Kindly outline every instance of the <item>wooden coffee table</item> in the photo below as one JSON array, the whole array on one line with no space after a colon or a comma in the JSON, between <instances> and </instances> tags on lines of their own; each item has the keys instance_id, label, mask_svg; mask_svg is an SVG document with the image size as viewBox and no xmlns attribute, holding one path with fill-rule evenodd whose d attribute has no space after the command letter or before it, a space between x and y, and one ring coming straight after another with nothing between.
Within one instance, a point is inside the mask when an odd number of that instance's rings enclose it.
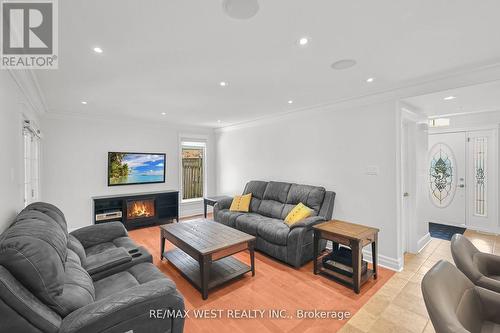
<instances>
[{"instance_id":1,"label":"wooden coffee table","mask_svg":"<svg viewBox=\"0 0 500 333\"><path fill-rule=\"evenodd\" d=\"M201 293L204 300L208 298L208 290L214 287L243 275L251 271L253 277L255 273L254 249L256 237L216 222L204 219L196 220L164 225L161 226L161 260L165 258L177 268L185 278L191 282ZM245 265L231 255L246 250L250 253L251 266ZM165 252L165 240L169 241L177 247Z\"/></svg>"}]
</instances>

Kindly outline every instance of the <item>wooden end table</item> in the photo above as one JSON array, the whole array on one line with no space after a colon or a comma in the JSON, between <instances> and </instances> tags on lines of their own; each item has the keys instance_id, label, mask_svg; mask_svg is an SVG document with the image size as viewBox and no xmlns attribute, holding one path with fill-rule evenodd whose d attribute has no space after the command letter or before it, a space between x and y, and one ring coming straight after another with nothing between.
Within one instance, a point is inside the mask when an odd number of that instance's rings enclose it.
<instances>
[{"instance_id":1,"label":"wooden end table","mask_svg":"<svg viewBox=\"0 0 500 333\"><path fill-rule=\"evenodd\" d=\"M177 268L185 278L193 284L201 293L204 300L208 298L209 289L250 272L255 276L255 262L254 257L255 237L219 223L204 219L160 226L161 232L161 259L165 258ZM249 266L232 257L234 253L249 250L251 266ZM165 239L167 239L177 247L165 252Z\"/></svg>"},{"instance_id":2,"label":"wooden end table","mask_svg":"<svg viewBox=\"0 0 500 333\"><path fill-rule=\"evenodd\" d=\"M377 278L377 243L379 229L362 225L336 220L332 220L313 226L314 232L314 274L322 273L340 282L351 286L356 293L359 294L361 286L372 277ZM352 251L352 255L353 275L351 279L349 277L324 267L319 261L323 258L319 256L319 243L320 239L331 240L334 244L334 248L341 244L350 247ZM367 269L366 273L362 275L362 249L371 243L372 251L372 259L373 269Z\"/></svg>"},{"instance_id":3,"label":"wooden end table","mask_svg":"<svg viewBox=\"0 0 500 333\"><path fill-rule=\"evenodd\" d=\"M223 199L232 198L228 196L214 196L212 197L205 197L204 200L204 217L206 220L207 216L207 206L215 206L215 204L219 201Z\"/></svg>"}]
</instances>

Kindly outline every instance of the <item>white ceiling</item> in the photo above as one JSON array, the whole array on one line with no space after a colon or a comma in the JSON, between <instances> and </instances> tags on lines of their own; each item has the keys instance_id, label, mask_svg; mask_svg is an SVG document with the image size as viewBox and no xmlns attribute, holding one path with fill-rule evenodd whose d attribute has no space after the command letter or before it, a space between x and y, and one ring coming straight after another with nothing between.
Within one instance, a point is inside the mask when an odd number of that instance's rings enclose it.
<instances>
[{"instance_id":1,"label":"white ceiling","mask_svg":"<svg viewBox=\"0 0 500 333\"><path fill-rule=\"evenodd\" d=\"M260 11L251 20L235 20L226 16L222 9L221 0L140 0L74 0L59 2L59 41L60 55L59 70L37 72L50 112L84 114L92 116L125 116L214 127L246 121L272 114L390 89L421 79L500 61L500 0L376 0L335 0L260 0ZM348 70L336 71L329 67L335 60L354 58L358 64ZM296 40L303 36L311 37L309 45L303 48L297 46ZM96 46L101 46L105 53L95 54L91 49ZM228 87L219 87L219 81L228 81ZM375 77L375 82L368 84L365 79ZM88 101L88 105L80 105L82 100Z\"/></svg>"},{"instance_id":2,"label":"white ceiling","mask_svg":"<svg viewBox=\"0 0 500 333\"><path fill-rule=\"evenodd\" d=\"M421 113L431 117L448 115L448 116L464 114L476 113L494 111L500 111L500 81L496 81L488 83L475 85L418 96L406 99L404 101L417 109ZM445 100L443 99L450 96L457 97L452 100Z\"/></svg>"}]
</instances>

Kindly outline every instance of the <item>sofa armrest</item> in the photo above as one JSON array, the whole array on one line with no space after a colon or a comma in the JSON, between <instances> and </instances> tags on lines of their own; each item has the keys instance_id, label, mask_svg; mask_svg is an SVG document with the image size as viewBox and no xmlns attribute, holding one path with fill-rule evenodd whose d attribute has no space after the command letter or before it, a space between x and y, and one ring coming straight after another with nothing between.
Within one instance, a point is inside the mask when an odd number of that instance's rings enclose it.
<instances>
[{"instance_id":1,"label":"sofa armrest","mask_svg":"<svg viewBox=\"0 0 500 333\"><path fill-rule=\"evenodd\" d=\"M224 198L218 201L215 206L217 206L219 210L225 209L229 209L233 200L233 198L231 198L227 197L229 198Z\"/></svg>"},{"instance_id":2,"label":"sofa armrest","mask_svg":"<svg viewBox=\"0 0 500 333\"><path fill-rule=\"evenodd\" d=\"M215 205L213 211L214 220L216 220L217 215L219 211L225 209L229 209L231 205L233 198L231 198L227 197L229 198L224 198L218 201Z\"/></svg>"},{"instance_id":3,"label":"sofa armrest","mask_svg":"<svg viewBox=\"0 0 500 333\"><path fill-rule=\"evenodd\" d=\"M60 331L62 333L107 332L124 332L128 331L141 332L168 332L179 333L183 332L184 319L180 317L155 318L152 314L159 310L163 311L174 310L176 314L182 314L184 309L184 299L177 291L174 283L167 279L158 279L120 292L78 309L63 319Z\"/></svg>"},{"instance_id":4,"label":"sofa armrest","mask_svg":"<svg viewBox=\"0 0 500 333\"><path fill-rule=\"evenodd\" d=\"M313 226L326 221L324 217L320 216L312 216L298 222L289 227L291 228L289 229L293 229L301 227L308 229L311 229L312 227Z\"/></svg>"},{"instance_id":5,"label":"sofa armrest","mask_svg":"<svg viewBox=\"0 0 500 333\"><path fill-rule=\"evenodd\" d=\"M129 236L122 222L116 222L111 222L93 225L81 228L74 231L70 233L80 241L84 248L87 248L99 244L106 242L109 242L117 238L122 237Z\"/></svg>"},{"instance_id":6,"label":"sofa armrest","mask_svg":"<svg viewBox=\"0 0 500 333\"><path fill-rule=\"evenodd\" d=\"M3 303L14 311L2 313L2 318L0 321L0 331L16 329L20 331L23 330L29 331L34 327L43 332L58 332L61 324L61 317L38 299L30 292L4 267L0 265L0 303ZM21 323L22 321L26 323L26 327L19 327L11 323ZM0 313L6 309L0 307ZM19 321L19 317L25 318ZM15 318L11 316L15 313Z\"/></svg>"}]
</instances>

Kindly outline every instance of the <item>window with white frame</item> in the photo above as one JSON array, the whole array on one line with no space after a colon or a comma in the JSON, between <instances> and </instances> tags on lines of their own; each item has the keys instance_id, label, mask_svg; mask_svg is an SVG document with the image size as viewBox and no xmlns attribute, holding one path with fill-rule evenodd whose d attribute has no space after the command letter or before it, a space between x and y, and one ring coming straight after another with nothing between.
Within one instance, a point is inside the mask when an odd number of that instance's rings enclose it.
<instances>
[{"instance_id":1,"label":"window with white frame","mask_svg":"<svg viewBox=\"0 0 500 333\"><path fill-rule=\"evenodd\" d=\"M32 126L29 121L25 121L23 130L24 152L24 205L26 206L39 200L40 178L40 136L39 131Z\"/></svg>"},{"instance_id":2,"label":"window with white frame","mask_svg":"<svg viewBox=\"0 0 500 333\"><path fill-rule=\"evenodd\" d=\"M206 141L201 141L187 140L181 142L181 152L182 186L182 200L185 201L197 200L204 197L206 188Z\"/></svg>"}]
</instances>

